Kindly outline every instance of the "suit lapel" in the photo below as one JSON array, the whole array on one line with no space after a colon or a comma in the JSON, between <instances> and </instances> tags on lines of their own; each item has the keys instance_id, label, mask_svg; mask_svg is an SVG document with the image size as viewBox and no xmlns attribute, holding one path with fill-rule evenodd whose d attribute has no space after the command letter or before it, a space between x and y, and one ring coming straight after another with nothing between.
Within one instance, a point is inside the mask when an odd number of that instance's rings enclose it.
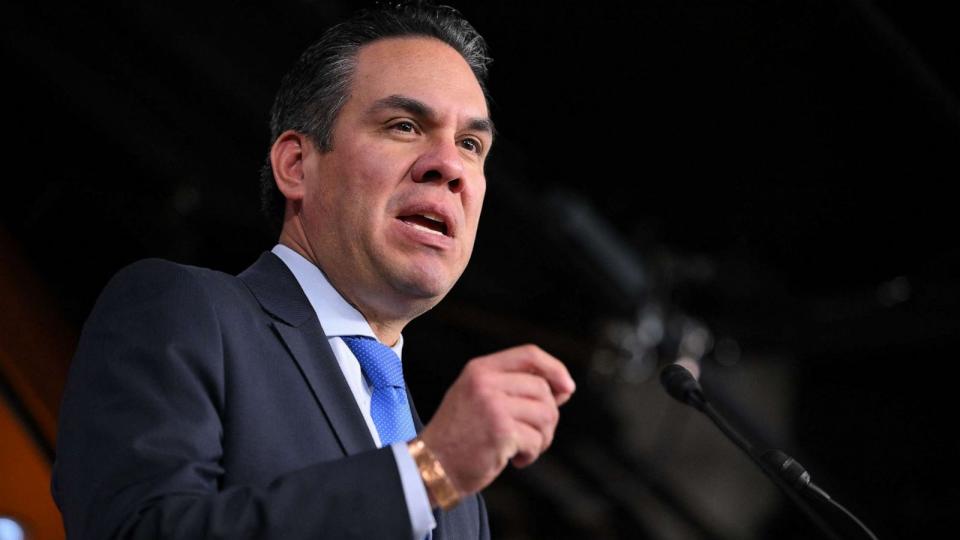
<instances>
[{"instance_id":1,"label":"suit lapel","mask_svg":"<svg viewBox=\"0 0 960 540\"><path fill-rule=\"evenodd\" d=\"M238 277L244 282L260 304L273 318L271 325L278 337L290 354L309 386L319 406L328 420L345 454L350 455L376 448L354 397L345 380L314 311L292 273L280 259L268 251Z\"/></svg>"},{"instance_id":2,"label":"suit lapel","mask_svg":"<svg viewBox=\"0 0 960 540\"><path fill-rule=\"evenodd\" d=\"M298 367L331 427L345 454L350 455L376 448L365 421L345 380L314 311L295 278L283 262L272 253L266 252L249 268L239 276L263 308L272 318L270 325ZM437 526L432 532L432 540L444 540L446 531L451 526L448 512L438 510L433 511ZM408 388L407 394L415 426L418 434L423 427Z\"/></svg>"}]
</instances>

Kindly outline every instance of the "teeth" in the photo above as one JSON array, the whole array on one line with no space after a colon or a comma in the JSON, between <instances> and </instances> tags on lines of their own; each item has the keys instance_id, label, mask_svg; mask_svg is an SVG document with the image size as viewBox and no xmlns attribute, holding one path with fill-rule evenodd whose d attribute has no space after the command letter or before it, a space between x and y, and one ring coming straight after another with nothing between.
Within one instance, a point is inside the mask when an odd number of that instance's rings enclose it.
<instances>
[{"instance_id":1,"label":"teeth","mask_svg":"<svg viewBox=\"0 0 960 540\"><path fill-rule=\"evenodd\" d=\"M440 236L444 236L442 232L438 231L419 225L415 223L407 223L416 229Z\"/></svg>"},{"instance_id":2,"label":"teeth","mask_svg":"<svg viewBox=\"0 0 960 540\"><path fill-rule=\"evenodd\" d=\"M438 223L442 223L444 222L442 217L432 214L420 214L424 217L433 221L440 222Z\"/></svg>"}]
</instances>

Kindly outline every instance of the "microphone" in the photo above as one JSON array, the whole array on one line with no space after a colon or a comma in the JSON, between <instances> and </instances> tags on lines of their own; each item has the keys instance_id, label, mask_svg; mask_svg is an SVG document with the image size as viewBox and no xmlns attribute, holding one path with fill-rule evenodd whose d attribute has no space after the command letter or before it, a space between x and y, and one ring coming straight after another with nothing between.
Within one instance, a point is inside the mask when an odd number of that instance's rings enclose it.
<instances>
[{"instance_id":1,"label":"microphone","mask_svg":"<svg viewBox=\"0 0 960 540\"><path fill-rule=\"evenodd\" d=\"M761 459L773 468L791 486L801 491L808 487L812 486L810 476L803 466L785 453L776 449L771 449L766 451L761 455Z\"/></svg>"},{"instance_id":2,"label":"microphone","mask_svg":"<svg viewBox=\"0 0 960 540\"><path fill-rule=\"evenodd\" d=\"M784 452L777 449L769 449L759 454L750 442L736 431L713 407L706 398L698 380L690 371L678 362L667 366L661 370L660 380L667 393L673 398L702 412L733 442L745 452L778 487L830 538L837 539L841 538L831 526L811 507L799 496L803 494L826 503L840 511L858 526L859 530L872 540L877 540L875 535L863 523L844 507L835 501L823 490L811 482L811 477L802 465Z\"/></svg>"},{"instance_id":3,"label":"microphone","mask_svg":"<svg viewBox=\"0 0 960 540\"><path fill-rule=\"evenodd\" d=\"M680 402L691 406L703 412L706 402L700 385L698 381L691 372L679 364L674 363L661 370L660 376L661 382L669 395Z\"/></svg>"},{"instance_id":4,"label":"microphone","mask_svg":"<svg viewBox=\"0 0 960 540\"><path fill-rule=\"evenodd\" d=\"M752 445L729 425L706 400L699 382L689 370L678 362L665 367L660 374L661 382L669 395L680 402L691 406L704 413L716 422L721 422L720 429L731 438L755 460L764 469L773 471L792 488L802 491L811 486L810 475L801 464L781 450L769 449L759 455Z\"/></svg>"}]
</instances>

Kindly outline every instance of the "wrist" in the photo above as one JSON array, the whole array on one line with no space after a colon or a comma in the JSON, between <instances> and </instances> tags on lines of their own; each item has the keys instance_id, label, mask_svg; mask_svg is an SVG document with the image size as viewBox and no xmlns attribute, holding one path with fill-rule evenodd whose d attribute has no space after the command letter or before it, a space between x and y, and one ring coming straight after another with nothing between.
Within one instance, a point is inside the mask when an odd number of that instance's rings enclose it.
<instances>
[{"instance_id":1,"label":"wrist","mask_svg":"<svg viewBox=\"0 0 960 540\"><path fill-rule=\"evenodd\" d=\"M421 438L417 437L408 443L407 448L417 467L427 492L431 506L446 510L456 505L462 497L460 493L444 470L441 463Z\"/></svg>"}]
</instances>

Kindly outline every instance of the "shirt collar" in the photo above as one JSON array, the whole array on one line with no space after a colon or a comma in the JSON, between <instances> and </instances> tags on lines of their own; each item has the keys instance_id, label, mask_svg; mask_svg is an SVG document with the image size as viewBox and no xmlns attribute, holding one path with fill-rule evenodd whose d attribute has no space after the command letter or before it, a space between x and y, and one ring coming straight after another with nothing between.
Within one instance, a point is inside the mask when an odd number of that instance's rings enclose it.
<instances>
[{"instance_id":1,"label":"shirt collar","mask_svg":"<svg viewBox=\"0 0 960 540\"><path fill-rule=\"evenodd\" d=\"M319 268L292 249L282 244L277 244L271 251L284 262L293 274L314 310L328 338L346 336L365 336L377 339L369 324L361 313L346 301L340 293L332 286ZM403 340L402 334L392 349L399 356L401 355Z\"/></svg>"}]
</instances>

